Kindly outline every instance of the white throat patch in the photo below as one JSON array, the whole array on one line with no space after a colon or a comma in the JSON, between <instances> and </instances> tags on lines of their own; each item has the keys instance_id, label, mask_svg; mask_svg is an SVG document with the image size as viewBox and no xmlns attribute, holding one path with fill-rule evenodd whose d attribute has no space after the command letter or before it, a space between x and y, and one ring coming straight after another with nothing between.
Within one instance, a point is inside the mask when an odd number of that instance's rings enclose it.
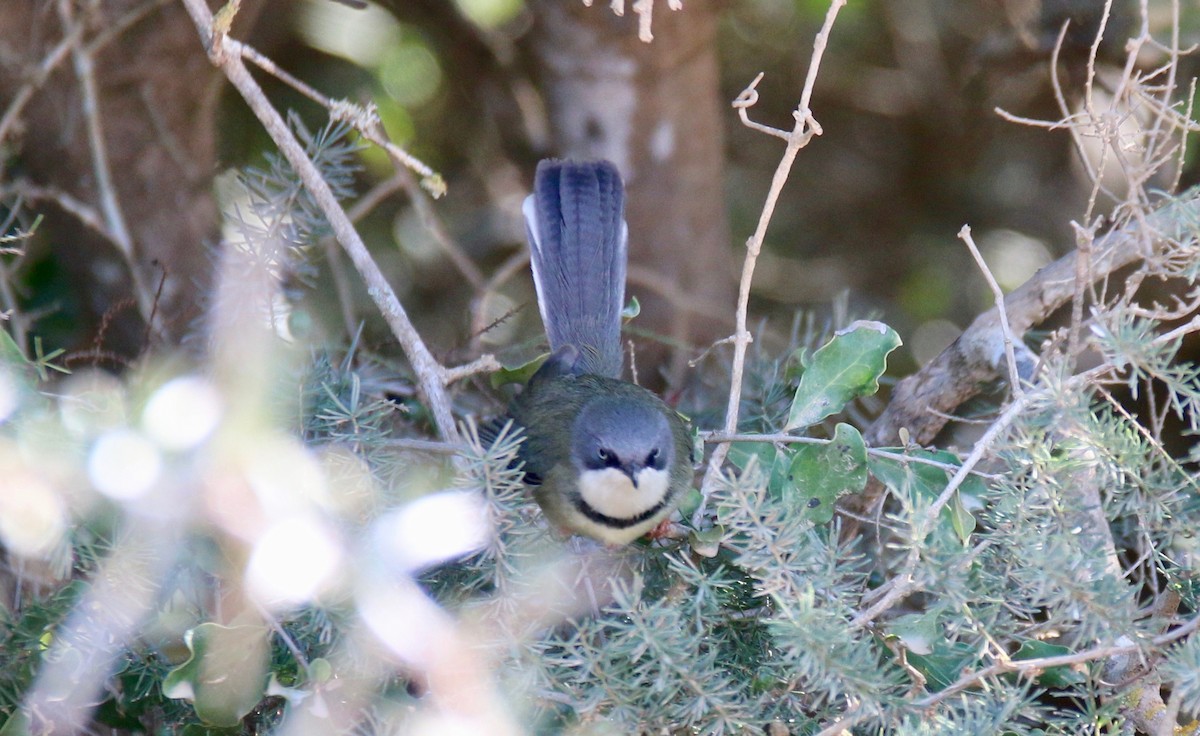
<instances>
[{"instance_id":1,"label":"white throat patch","mask_svg":"<svg viewBox=\"0 0 1200 736\"><path fill-rule=\"evenodd\" d=\"M658 504L664 497L668 489L669 477L667 471L644 467L637 474L638 483L636 488L627 475L615 468L604 468L597 470L586 470L580 475L579 488L583 500L597 512L616 519L633 518Z\"/></svg>"}]
</instances>

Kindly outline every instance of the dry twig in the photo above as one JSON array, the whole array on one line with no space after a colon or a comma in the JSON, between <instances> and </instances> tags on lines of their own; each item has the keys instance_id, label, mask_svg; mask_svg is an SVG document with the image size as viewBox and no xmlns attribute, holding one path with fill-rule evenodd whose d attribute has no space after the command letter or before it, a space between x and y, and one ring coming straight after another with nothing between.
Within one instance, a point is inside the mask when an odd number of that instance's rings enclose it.
<instances>
[{"instance_id":1,"label":"dry twig","mask_svg":"<svg viewBox=\"0 0 1200 736\"><path fill-rule=\"evenodd\" d=\"M340 203L282 117L269 102L243 62L246 47L227 36L229 18L219 18L217 23L203 0L184 0L185 6L197 27L210 58L240 93L309 191L327 219L335 235L366 283L368 292L401 345L411 364L421 392L433 416L440 434L448 441L457 441L458 434L445 386L476 372L498 369L498 364L488 355L467 366L448 369L437 362L412 323L392 288L373 259Z\"/></svg>"},{"instance_id":2,"label":"dry twig","mask_svg":"<svg viewBox=\"0 0 1200 736\"><path fill-rule=\"evenodd\" d=\"M1011 391L1018 396L1022 393L1021 381L1014 350L1014 344L1015 340L1008 322L1003 293L993 274L987 265L973 239L969 225L964 225L959 231L958 236L967 246L973 258L979 267L993 294L1002 337L1005 357L1008 370L1008 377Z\"/></svg>"},{"instance_id":3,"label":"dry twig","mask_svg":"<svg viewBox=\"0 0 1200 736\"><path fill-rule=\"evenodd\" d=\"M749 127L784 139L787 145L774 174L755 232L747 241L736 311L736 329L732 338L734 349L730 389L723 432L733 434L737 432L746 352L752 337L747 326L748 301L756 263L778 200L799 151L815 136L822 132L809 107L813 90L825 48L838 13L846 0L832 0L821 29L815 37L808 71L798 106L793 113L794 125L790 132L776 129L750 121L747 110L757 102L756 85L764 76L760 73L733 103L743 123ZM705 500L715 487L729 449L727 442L717 445L709 459L701 487L702 496ZM706 509L703 499L693 517L693 523L698 526Z\"/></svg>"}]
</instances>

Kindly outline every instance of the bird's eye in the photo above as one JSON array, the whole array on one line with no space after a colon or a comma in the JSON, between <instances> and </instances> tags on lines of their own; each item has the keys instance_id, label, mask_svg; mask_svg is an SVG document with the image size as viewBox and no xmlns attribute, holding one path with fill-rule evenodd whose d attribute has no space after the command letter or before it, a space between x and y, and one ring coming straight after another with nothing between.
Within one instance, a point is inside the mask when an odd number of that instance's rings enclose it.
<instances>
[{"instance_id":1,"label":"bird's eye","mask_svg":"<svg viewBox=\"0 0 1200 736\"><path fill-rule=\"evenodd\" d=\"M660 456L660 452L658 448L653 448L647 456L646 465L650 467L658 467Z\"/></svg>"},{"instance_id":2,"label":"bird's eye","mask_svg":"<svg viewBox=\"0 0 1200 736\"><path fill-rule=\"evenodd\" d=\"M597 456L601 463L606 467L618 467L620 463L615 453L605 448L600 448L597 452Z\"/></svg>"}]
</instances>

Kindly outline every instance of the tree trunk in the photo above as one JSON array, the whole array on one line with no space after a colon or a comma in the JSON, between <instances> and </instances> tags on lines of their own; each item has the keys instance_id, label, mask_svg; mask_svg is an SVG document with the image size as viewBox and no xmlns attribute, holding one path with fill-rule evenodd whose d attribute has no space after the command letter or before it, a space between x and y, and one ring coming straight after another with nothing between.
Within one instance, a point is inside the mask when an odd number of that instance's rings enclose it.
<instances>
[{"instance_id":1,"label":"tree trunk","mask_svg":"<svg viewBox=\"0 0 1200 736\"><path fill-rule=\"evenodd\" d=\"M683 344L702 345L731 331L716 315L733 315L733 267L723 189L724 158L715 39L717 10L714 0L691 0L682 11L670 11L660 2L653 19L654 42L640 42L634 13L619 18L598 2L594 8L561 0L534 0L531 4L535 20L529 39L549 117L554 152L561 156L610 159L619 167L627 184L627 214L630 231L631 278L628 293L639 297L644 311L634 324ZM664 350L657 345L642 345L636 353L643 383L658 383L652 366L661 364ZM668 378L677 379L689 356L685 350L674 350Z\"/></svg>"}]
</instances>

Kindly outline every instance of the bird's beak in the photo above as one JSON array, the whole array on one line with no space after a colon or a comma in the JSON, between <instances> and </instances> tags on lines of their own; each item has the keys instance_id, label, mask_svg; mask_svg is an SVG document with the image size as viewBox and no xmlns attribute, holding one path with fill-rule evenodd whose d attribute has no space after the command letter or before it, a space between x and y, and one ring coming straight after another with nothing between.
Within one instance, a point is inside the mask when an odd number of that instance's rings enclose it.
<instances>
[{"instance_id":1,"label":"bird's beak","mask_svg":"<svg viewBox=\"0 0 1200 736\"><path fill-rule=\"evenodd\" d=\"M622 472L628 476L634 488L637 489L638 485L637 475L641 469L637 464L628 464L621 467Z\"/></svg>"}]
</instances>

